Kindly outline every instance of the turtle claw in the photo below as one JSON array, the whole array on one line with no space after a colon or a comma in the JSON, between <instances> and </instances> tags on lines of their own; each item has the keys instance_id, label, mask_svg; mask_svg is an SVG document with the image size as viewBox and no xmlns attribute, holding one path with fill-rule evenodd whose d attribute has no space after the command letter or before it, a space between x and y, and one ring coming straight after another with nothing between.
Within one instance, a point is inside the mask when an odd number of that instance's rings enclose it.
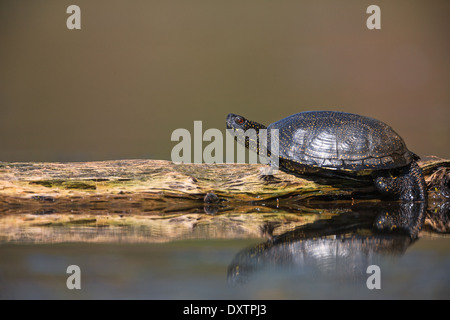
<instances>
[{"instance_id":1,"label":"turtle claw","mask_svg":"<svg viewBox=\"0 0 450 320\"><path fill-rule=\"evenodd\" d=\"M374 179L375 186L380 193L386 196L404 201L427 201L427 196L426 185L420 168L414 160L411 164L401 169L398 175L394 175L390 172L381 173Z\"/></svg>"}]
</instances>

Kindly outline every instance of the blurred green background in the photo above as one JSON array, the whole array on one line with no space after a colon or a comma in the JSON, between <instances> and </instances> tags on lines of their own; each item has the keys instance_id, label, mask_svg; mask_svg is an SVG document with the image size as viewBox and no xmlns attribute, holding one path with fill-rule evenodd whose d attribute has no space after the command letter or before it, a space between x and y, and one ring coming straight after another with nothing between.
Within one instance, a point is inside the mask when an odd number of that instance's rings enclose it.
<instances>
[{"instance_id":1,"label":"blurred green background","mask_svg":"<svg viewBox=\"0 0 450 320\"><path fill-rule=\"evenodd\" d=\"M391 125L405 140L409 149L421 155L450 156L450 37L450 0L365 1L361 0L335 1L187 0L152 1L146 0L121 1L115 0L78 1L22 0L0 0L0 161L77 161L140 158L170 159L170 151L177 142L171 142L171 132L179 127L193 131L193 120L203 120L203 130L210 128L224 129L226 115L231 112L268 124L294 113L309 110L335 110L358 113L379 119ZM68 30L66 9L71 3L81 7L81 30ZM381 7L381 30L368 30L366 9L372 3Z\"/></svg>"}]
</instances>

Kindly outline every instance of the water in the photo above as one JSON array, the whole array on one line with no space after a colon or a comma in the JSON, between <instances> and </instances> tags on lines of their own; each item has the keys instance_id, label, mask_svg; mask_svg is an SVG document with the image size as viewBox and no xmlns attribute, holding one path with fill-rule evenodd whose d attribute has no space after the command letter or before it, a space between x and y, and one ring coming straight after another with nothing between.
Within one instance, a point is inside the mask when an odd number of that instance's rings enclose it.
<instances>
[{"instance_id":1,"label":"water","mask_svg":"<svg viewBox=\"0 0 450 320\"><path fill-rule=\"evenodd\" d=\"M380 265L381 273L381 289L368 290L365 277L359 281L344 281L331 275L319 277L312 268L301 269L294 266L278 266L259 271L245 285L232 285L227 280L227 268L237 252L246 247L256 244L259 240L191 240L160 244L87 244L79 243L48 245L3 245L0 250L1 263L0 267L1 299L296 299L389 298L446 299L450 298L450 238L435 239L425 238L420 240L399 257L385 257ZM67 266L77 264L81 270L81 290L68 290L65 282L69 276L66 272Z\"/></svg>"},{"instance_id":2,"label":"water","mask_svg":"<svg viewBox=\"0 0 450 320\"><path fill-rule=\"evenodd\" d=\"M158 227L149 223L150 217L141 216L145 223L107 227L99 223L101 216L91 219L83 218L84 223L62 224L36 226L36 219L56 219L55 214L34 216L35 220L29 215L16 215L23 223L14 229L13 224L3 216L1 220L0 271L0 299L7 299L362 299L450 299L450 237L432 231L426 221L421 232L416 234L416 226L409 223L402 229L400 223L396 222L397 232L374 230L372 221L380 221L378 211L355 210L339 213L326 210L313 214L305 212L289 213L258 213L245 216L225 213L214 216L203 214L181 214L158 221ZM69 265L77 265L80 269L81 290L69 290L66 283L71 274L66 272ZM369 289L366 282L372 274L366 271L370 265L378 265L380 289ZM424 211L406 209L403 205L400 217L413 216ZM196 226L186 226L187 221L197 220ZM35 222L34 227L26 224L27 219ZM391 211L391 225L395 219L395 212Z\"/></svg>"}]
</instances>

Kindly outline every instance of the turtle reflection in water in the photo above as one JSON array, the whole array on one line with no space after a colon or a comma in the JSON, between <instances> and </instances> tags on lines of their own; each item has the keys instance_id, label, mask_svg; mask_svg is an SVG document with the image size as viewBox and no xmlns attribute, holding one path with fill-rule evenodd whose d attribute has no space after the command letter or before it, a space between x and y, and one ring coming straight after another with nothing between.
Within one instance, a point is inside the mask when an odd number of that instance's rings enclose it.
<instances>
[{"instance_id":1,"label":"turtle reflection in water","mask_svg":"<svg viewBox=\"0 0 450 320\"><path fill-rule=\"evenodd\" d=\"M278 236L269 241L239 252L228 267L227 277L229 285L237 285L246 283L252 275L268 267L288 267L299 272L310 269L318 276L337 278L341 280L358 280L367 278L366 270L368 266L374 264L379 265L385 256L400 255L416 240L426 215L426 205L421 202L390 202L381 207L352 208L352 213L342 214L327 220L319 220Z\"/></svg>"},{"instance_id":2,"label":"turtle reflection in water","mask_svg":"<svg viewBox=\"0 0 450 320\"><path fill-rule=\"evenodd\" d=\"M391 127L380 121L371 118L349 113L330 111L310 111L295 114L271 124L267 127L264 125L234 114L229 114L226 121L227 127L238 134L244 134L247 130L252 129L256 131L256 141L248 134L245 142L246 147L258 148L258 134L260 129L268 129L267 149L270 154L271 129L277 129L279 136L279 165L288 171L303 174L315 174L331 176L350 176L360 178L367 175L372 176L376 187L379 192L391 198L409 201L427 201L426 185L421 170L416 162L420 158L408 150L403 140Z\"/></svg>"}]
</instances>

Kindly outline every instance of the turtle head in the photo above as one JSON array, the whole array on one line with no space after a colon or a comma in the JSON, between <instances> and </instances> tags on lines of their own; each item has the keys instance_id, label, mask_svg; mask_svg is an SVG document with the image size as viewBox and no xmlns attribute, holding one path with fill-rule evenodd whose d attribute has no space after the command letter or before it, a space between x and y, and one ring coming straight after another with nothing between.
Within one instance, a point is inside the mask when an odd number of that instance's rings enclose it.
<instances>
[{"instance_id":1,"label":"turtle head","mask_svg":"<svg viewBox=\"0 0 450 320\"><path fill-rule=\"evenodd\" d=\"M233 129L234 131L238 130L242 130L246 131L249 129L253 129L258 133L260 128L261 129L266 129L266 126L265 126L261 124L247 119L242 116L230 113L227 117L226 121L227 129Z\"/></svg>"},{"instance_id":2,"label":"turtle head","mask_svg":"<svg viewBox=\"0 0 450 320\"><path fill-rule=\"evenodd\" d=\"M268 129L264 125L247 119L242 116L234 114L229 114L227 117L226 124L227 128L232 130L236 140L247 148L257 152L259 151L259 129Z\"/></svg>"}]
</instances>

